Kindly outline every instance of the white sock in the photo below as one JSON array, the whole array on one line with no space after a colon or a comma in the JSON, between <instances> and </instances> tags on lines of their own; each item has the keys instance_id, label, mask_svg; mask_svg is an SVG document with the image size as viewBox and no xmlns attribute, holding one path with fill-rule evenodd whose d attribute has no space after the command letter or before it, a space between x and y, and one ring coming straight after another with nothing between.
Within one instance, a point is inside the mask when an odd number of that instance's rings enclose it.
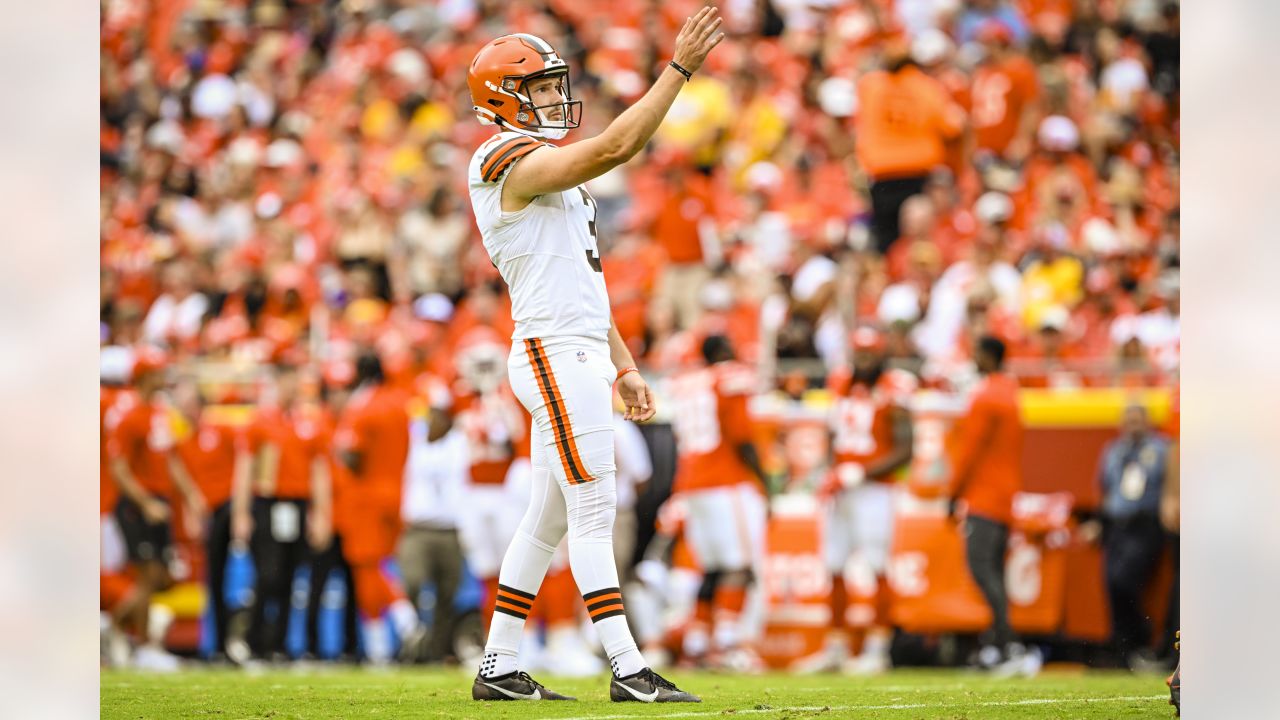
<instances>
[{"instance_id":1,"label":"white sock","mask_svg":"<svg viewBox=\"0 0 1280 720\"><path fill-rule=\"evenodd\" d=\"M516 533L505 554L499 575L498 597L494 599L495 606L485 647L486 657L490 652L517 657L529 609L551 562L554 548L521 530Z\"/></svg>"},{"instance_id":2,"label":"white sock","mask_svg":"<svg viewBox=\"0 0 1280 720\"><path fill-rule=\"evenodd\" d=\"M381 618L362 620L364 650L369 660L375 664L385 664L389 662L391 657L391 641L390 630L385 620Z\"/></svg>"},{"instance_id":3,"label":"white sock","mask_svg":"<svg viewBox=\"0 0 1280 720\"><path fill-rule=\"evenodd\" d=\"M496 652L486 651L480 665L480 675L485 678L492 678L510 674L518 669L517 657L514 653Z\"/></svg>"},{"instance_id":4,"label":"white sock","mask_svg":"<svg viewBox=\"0 0 1280 720\"><path fill-rule=\"evenodd\" d=\"M407 599L400 599L393 602L389 609L390 618L398 638L404 639L409 636L417 627L420 621L417 611Z\"/></svg>"},{"instance_id":5,"label":"white sock","mask_svg":"<svg viewBox=\"0 0 1280 720\"><path fill-rule=\"evenodd\" d=\"M615 676L621 678L630 676L643 670L647 665L641 652L633 645L630 649L610 658L610 664Z\"/></svg>"}]
</instances>

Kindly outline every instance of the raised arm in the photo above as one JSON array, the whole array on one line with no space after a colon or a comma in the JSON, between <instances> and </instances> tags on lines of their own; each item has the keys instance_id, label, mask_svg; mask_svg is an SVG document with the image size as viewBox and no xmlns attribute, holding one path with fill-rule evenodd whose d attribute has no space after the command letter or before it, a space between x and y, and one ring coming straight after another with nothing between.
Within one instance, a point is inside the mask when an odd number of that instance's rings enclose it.
<instances>
[{"instance_id":1,"label":"raised arm","mask_svg":"<svg viewBox=\"0 0 1280 720\"><path fill-rule=\"evenodd\" d=\"M503 189L503 205L508 211L521 208L536 196L570 189L605 173L636 155L647 143L659 126L687 78L671 65L665 68L652 88L638 101L619 116L599 135L560 148L546 147L533 151L512 167ZM710 50L724 38L724 33L716 32L721 22L715 7L705 7L687 20L677 38L673 61L692 74L700 68Z\"/></svg>"}]
</instances>

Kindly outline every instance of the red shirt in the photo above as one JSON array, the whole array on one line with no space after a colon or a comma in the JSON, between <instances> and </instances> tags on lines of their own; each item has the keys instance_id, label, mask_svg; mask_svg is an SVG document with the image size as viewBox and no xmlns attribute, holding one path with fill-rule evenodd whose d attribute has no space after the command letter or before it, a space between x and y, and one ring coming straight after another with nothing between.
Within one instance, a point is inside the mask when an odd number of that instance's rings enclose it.
<instances>
[{"instance_id":1,"label":"red shirt","mask_svg":"<svg viewBox=\"0 0 1280 720\"><path fill-rule=\"evenodd\" d=\"M371 492L388 502L399 503L404 469L409 447L409 434L408 393L385 385L364 386L355 392L344 410L334 444L339 450L359 453L360 466L358 471L350 473L352 492Z\"/></svg>"},{"instance_id":2,"label":"red shirt","mask_svg":"<svg viewBox=\"0 0 1280 720\"><path fill-rule=\"evenodd\" d=\"M299 406L288 410L264 409L259 411L248 431L248 448L255 453L267 446L275 446L278 457L272 497L294 499L308 499L311 494L312 469L315 458L324 454L327 448L328 426L323 412L317 408Z\"/></svg>"},{"instance_id":3,"label":"red shirt","mask_svg":"<svg viewBox=\"0 0 1280 720\"><path fill-rule=\"evenodd\" d=\"M653 226L652 235L666 251L669 261L674 264L700 263L704 258L697 226L702 218L712 216L714 212L713 194L708 180L694 173L686 173L683 180L683 188L679 191L672 190L665 196Z\"/></svg>"},{"instance_id":4,"label":"red shirt","mask_svg":"<svg viewBox=\"0 0 1280 720\"><path fill-rule=\"evenodd\" d=\"M1021 465L1023 429L1018 407L1018 389L1016 381L1006 374L992 374L983 379L974 393L968 414L957 423L950 448L951 453L953 493L966 501L970 514L1007 524L1012 523L1012 498L1022 488Z\"/></svg>"},{"instance_id":5,"label":"red shirt","mask_svg":"<svg viewBox=\"0 0 1280 720\"><path fill-rule=\"evenodd\" d=\"M109 459L123 459L142 488L150 494L167 498L171 493L172 485L168 464L168 453L175 448L175 434L168 410L159 404L146 402L133 393L125 393L105 415L107 434L107 454Z\"/></svg>"},{"instance_id":6,"label":"red shirt","mask_svg":"<svg viewBox=\"0 0 1280 720\"><path fill-rule=\"evenodd\" d=\"M119 489L111 473L108 452L108 443L107 420L111 407L116 403L122 391L118 388L102 386L100 390L100 513L104 514L112 511L118 501Z\"/></svg>"},{"instance_id":7,"label":"red shirt","mask_svg":"<svg viewBox=\"0 0 1280 720\"><path fill-rule=\"evenodd\" d=\"M237 451L241 448L239 433L232 427L201 420L191 435L179 445L178 452L209 507L215 509L230 500Z\"/></svg>"},{"instance_id":8,"label":"red shirt","mask_svg":"<svg viewBox=\"0 0 1280 720\"><path fill-rule=\"evenodd\" d=\"M738 446L752 441L748 413L748 401L753 382L750 371L737 363L728 362L681 373L672 379L670 391L674 417L673 426L679 457L673 488L675 493L729 486L753 481L753 475L737 454Z\"/></svg>"},{"instance_id":9,"label":"red shirt","mask_svg":"<svg viewBox=\"0 0 1280 720\"><path fill-rule=\"evenodd\" d=\"M1026 57L1012 56L997 63L984 64L975 71L971 91L971 116L976 147L1002 154L1016 135L1024 109L1038 100L1039 88L1035 68Z\"/></svg>"},{"instance_id":10,"label":"red shirt","mask_svg":"<svg viewBox=\"0 0 1280 720\"><path fill-rule=\"evenodd\" d=\"M829 420L832 433L832 446L836 463L857 463L865 467L878 461L893 450L893 410L902 408L916 384L913 376L903 371L888 370L881 375L872 389L862 384L853 384L852 378L846 371L831 379L830 388L836 395ZM892 480L885 477L878 480Z\"/></svg>"}]
</instances>

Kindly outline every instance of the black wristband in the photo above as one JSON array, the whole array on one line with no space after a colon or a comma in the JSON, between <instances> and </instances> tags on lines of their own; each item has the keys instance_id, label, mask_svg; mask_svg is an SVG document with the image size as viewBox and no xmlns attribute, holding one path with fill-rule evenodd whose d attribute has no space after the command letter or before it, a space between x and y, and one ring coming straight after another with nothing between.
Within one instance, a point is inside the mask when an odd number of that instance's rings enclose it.
<instances>
[{"instance_id":1,"label":"black wristband","mask_svg":"<svg viewBox=\"0 0 1280 720\"><path fill-rule=\"evenodd\" d=\"M690 81L692 77L692 73L677 63L672 59L669 63L670 67L674 68L679 72L686 77L686 82Z\"/></svg>"}]
</instances>

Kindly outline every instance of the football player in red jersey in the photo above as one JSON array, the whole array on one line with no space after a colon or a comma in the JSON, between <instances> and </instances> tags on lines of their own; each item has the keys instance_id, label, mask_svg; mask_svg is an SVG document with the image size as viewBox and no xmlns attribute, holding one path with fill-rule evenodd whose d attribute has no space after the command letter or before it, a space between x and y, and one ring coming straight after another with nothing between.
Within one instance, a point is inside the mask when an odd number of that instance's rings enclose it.
<instances>
[{"instance_id":1,"label":"football player in red jersey","mask_svg":"<svg viewBox=\"0 0 1280 720\"><path fill-rule=\"evenodd\" d=\"M107 434L107 454L111 471L121 493L115 512L126 544L129 561L137 570L137 591L116 606L114 613L117 618L131 620L137 633L147 640L134 657L140 666L165 670L175 669L177 662L162 648L163 632L151 627L151 596L173 584L168 567L172 554L170 521L171 515L170 499L177 495L184 501L189 533L198 538L206 511L206 505L176 451L175 417L164 393L168 356L155 348L142 347L136 350L132 372L135 393L123 393L104 418Z\"/></svg>"},{"instance_id":2,"label":"football player in red jersey","mask_svg":"<svg viewBox=\"0 0 1280 720\"><path fill-rule=\"evenodd\" d=\"M685 535L704 572L715 578L713 597L712 663L739 670L761 670L762 664L746 642L750 633L741 622L748 589L762 556L766 512L765 477L751 434L747 403L756 383L752 370L736 362L727 337L710 334L701 345L706 366L675 375L670 385L678 460L673 492L683 495L689 511Z\"/></svg>"},{"instance_id":3,"label":"football player in red jersey","mask_svg":"<svg viewBox=\"0 0 1280 720\"><path fill-rule=\"evenodd\" d=\"M823 539L825 560L832 577L831 606L831 630L823 651L799 662L802 669L812 671L833 669L842 662L844 671L862 675L886 671L891 631L887 624L885 575L893 529L893 474L910 463L914 436L907 401L917 385L913 374L885 367L884 338L874 327L862 326L853 332L853 370L834 372L828 383L835 396L829 419L834 467L820 494L828 500L828 518ZM845 663L848 639L846 630L850 591L848 580L858 570L875 579L876 617L866 635L861 655Z\"/></svg>"}]
</instances>

